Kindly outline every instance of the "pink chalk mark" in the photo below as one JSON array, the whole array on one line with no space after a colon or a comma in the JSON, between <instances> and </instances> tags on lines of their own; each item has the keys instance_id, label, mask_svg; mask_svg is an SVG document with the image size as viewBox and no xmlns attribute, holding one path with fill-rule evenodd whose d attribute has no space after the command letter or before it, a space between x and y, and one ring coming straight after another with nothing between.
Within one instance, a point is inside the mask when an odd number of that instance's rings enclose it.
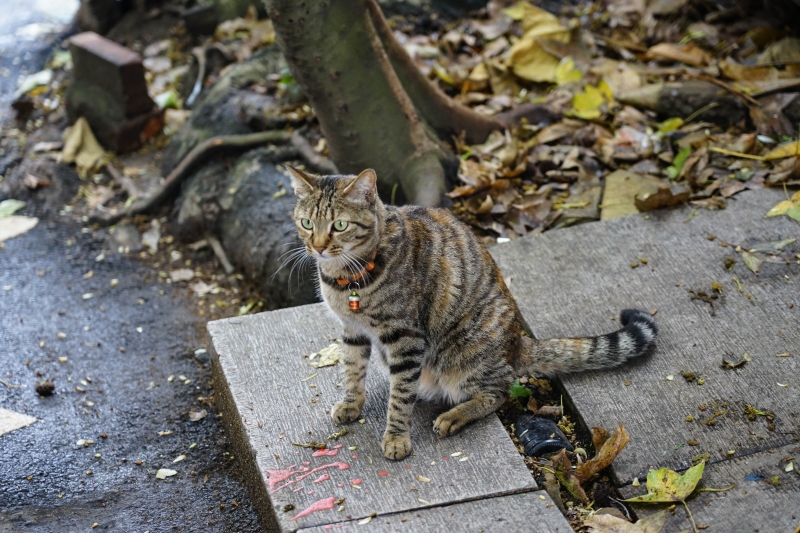
<instances>
[{"instance_id":1,"label":"pink chalk mark","mask_svg":"<svg viewBox=\"0 0 800 533\"><path fill-rule=\"evenodd\" d=\"M377 475L382 476L386 476L388 475L388 471L381 471L377 473L379 474Z\"/></svg>"},{"instance_id":2,"label":"pink chalk mark","mask_svg":"<svg viewBox=\"0 0 800 533\"><path fill-rule=\"evenodd\" d=\"M353 485L360 485L363 481L362 479L358 478L350 480L350 483Z\"/></svg>"},{"instance_id":3,"label":"pink chalk mark","mask_svg":"<svg viewBox=\"0 0 800 533\"><path fill-rule=\"evenodd\" d=\"M298 492L303 490L305 488L301 487L299 487L295 489L294 488L293 492Z\"/></svg>"},{"instance_id":4,"label":"pink chalk mark","mask_svg":"<svg viewBox=\"0 0 800 533\"><path fill-rule=\"evenodd\" d=\"M299 513L289 520L293 521L297 519L308 515L313 512L325 510L330 510L334 508L335 504L335 497L330 497L323 499L319 500L311 505L307 508Z\"/></svg>"},{"instance_id":5,"label":"pink chalk mark","mask_svg":"<svg viewBox=\"0 0 800 533\"><path fill-rule=\"evenodd\" d=\"M315 493L315 491L311 490L313 491L310 491L306 494L310 495L314 495Z\"/></svg>"},{"instance_id":6,"label":"pink chalk mark","mask_svg":"<svg viewBox=\"0 0 800 533\"><path fill-rule=\"evenodd\" d=\"M316 484L330 479L330 475L326 473L320 476L315 480L312 482Z\"/></svg>"},{"instance_id":7,"label":"pink chalk mark","mask_svg":"<svg viewBox=\"0 0 800 533\"><path fill-rule=\"evenodd\" d=\"M406 470L407 469L410 469L411 468L410 465L405 465Z\"/></svg>"},{"instance_id":8,"label":"pink chalk mark","mask_svg":"<svg viewBox=\"0 0 800 533\"><path fill-rule=\"evenodd\" d=\"M269 476L268 480L267 480L270 491L278 484L286 480L298 472L298 471L293 469L298 465L295 464L286 469L280 470L266 470L266 472Z\"/></svg>"},{"instance_id":9,"label":"pink chalk mark","mask_svg":"<svg viewBox=\"0 0 800 533\"><path fill-rule=\"evenodd\" d=\"M338 483L337 486L341 488L344 487L344 484L340 483Z\"/></svg>"},{"instance_id":10,"label":"pink chalk mark","mask_svg":"<svg viewBox=\"0 0 800 533\"><path fill-rule=\"evenodd\" d=\"M288 486L298 482L315 473L328 468L336 467L340 470L345 470L351 468L348 464L340 462L335 462L329 464L323 465L313 469L305 469L308 471L292 480L287 482L276 488L271 488L275 485L270 484L270 492L274 494L278 491ZM292 473L295 474L300 472L298 470ZM289 478L287 475L282 481Z\"/></svg>"},{"instance_id":11,"label":"pink chalk mark","mask_svg":"<svg viewBox=\"0 0 800 533\"><path fill-rule=\"evenodd\" d=\"M303 465L307 466L311 464L310 463L309 461L305 461L304 460Z\"/></svg>"},{"instance_id":12,"label":"pink chalk mark","mask_svg":"<svg viewBox=\"0 0 800 533\"><path fill-rule=\"evenodd\" d=\"M329 524L324 526L325 529L333 529L333 525Z\"/></svg>"},{"instance_id":13,"label":"pink chalk mark","mask_svg":"<svg viewBox=\"0 0 800 533\"><path fill-rule=\"evenodd\" d=\"M355 455L352 455L352 459L358 459L358 455L357 454L353 454Z\"/></svg>"},{"instance_id":14,"label":"pink chalk mark","mask_svg":"<svg viewBox=\"0 0 800 533\"><path fill-rule=\"evenodd\" d=\"M339 450L337 449L319 449L312 453L312 457L316 457L327 456L332 457L337 455Z\"/></svg>"}]
</instances>

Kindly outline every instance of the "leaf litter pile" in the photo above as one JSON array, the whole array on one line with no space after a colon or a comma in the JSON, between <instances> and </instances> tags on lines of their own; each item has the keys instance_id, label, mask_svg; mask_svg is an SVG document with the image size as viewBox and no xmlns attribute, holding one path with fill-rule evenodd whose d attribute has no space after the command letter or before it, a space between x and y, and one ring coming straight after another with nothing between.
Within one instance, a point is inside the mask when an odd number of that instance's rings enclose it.
<instances>
[{"instance_id":1,"label":"leaf litter pile","mask_svg":"<svg viewBox=\"0 0 800 533\"><path fill-rule=\"evenodd\" d=\"M480 145L457 144L461 162L458 186L450 192L456 214L484 232L488 240L508 239L549 229L686 203L709 210L726 208L728 198L746 189L800 185L797 132L800 104L795 91L800 89L800 40L741 6L720 10L708 4L681 0L656 1L608 0L565 7L556 16L525 1L505 6L492 1L481 18L452 23L442 35L408 37L406 45L420 66L457 100L489 114L516 112L533 119L504 134L496 132ZM785 215L800 220L797 194L770 211L769 216ZM523 106L537 106L534 112L522 113Z\"/></svg>"},{"instance_id":2,"label":"leaf litter pile","mask_svg":"<svg viewBox=\"0 0 800 533\"><path fill-rule=\"evenodd\" d=\"M625 504L671 504L670 510L674 512L674 504L680 504L684 506L695 533L708 526L696 524L686 501L696 492L723 492L733 489L735 485L719 488L697 488L710 455L701 453L693 461L693 466L681 474L666 468L650 470L647 475L646 494L622 500L616 492L606 470L631 440L622 423L612 433L602 428L592 428L591 435L586 434L571 421L572 417L560 403L560 396L546 378L524 377L514 382L510 390L510 399L498 413L520 454L524 455L524 450L515 434L511 421L521 412L526 411L555 420L574 448L573 452L562 449L556 453L537 458L525 456L524 460L539 484L543 486L575 530L602 533L658 533L665 527L668 509L663 509L633 521L630 508ZM744 413L750 419L771 415L748 405ZM639 479L635 479L632 486L640 487Z\"/></svg>"}]
</instances>

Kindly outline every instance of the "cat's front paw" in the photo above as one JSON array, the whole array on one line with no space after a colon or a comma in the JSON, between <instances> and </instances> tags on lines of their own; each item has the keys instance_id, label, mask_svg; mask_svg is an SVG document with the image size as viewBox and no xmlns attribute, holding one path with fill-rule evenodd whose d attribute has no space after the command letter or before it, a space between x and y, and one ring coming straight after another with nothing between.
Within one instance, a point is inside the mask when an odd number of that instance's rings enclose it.
<instances>
[{"instance_id":1,"label":"cat's front paw","mask_svg":"<svg viewBox=\"0 0 800 533\"><path fill-rule=\"evenodd\" d=\"M451 411L449 411L439 416L434 422L433 426L433 430L438 436L443 437L453 435L468 423L468 420Z\"/></svg>"},{"instance_id":2,"label":"cat's front paw","mask_svg":"<svg viewBox=\"0 0 800 533\"><path fill-rule=\"evenodd\" d=\"M333 407L331 413L333 420L339 423L351 422L359 418L363 405L355 403L347 402L341 401L343 402L337 402Z\"/></svg>"},{"instance_id":3,"label":"cat's front paw","mask_svg":"<svg viewBox=\"0 0 800 533\"><path fill-rule=\"evenodd\" d=\"M408 435L394 436L384 435L382 443L382 449L385 457L394 460L399 460L408 456L411 452L412 448L411 441Z\"/></svg>"}]
</instances>

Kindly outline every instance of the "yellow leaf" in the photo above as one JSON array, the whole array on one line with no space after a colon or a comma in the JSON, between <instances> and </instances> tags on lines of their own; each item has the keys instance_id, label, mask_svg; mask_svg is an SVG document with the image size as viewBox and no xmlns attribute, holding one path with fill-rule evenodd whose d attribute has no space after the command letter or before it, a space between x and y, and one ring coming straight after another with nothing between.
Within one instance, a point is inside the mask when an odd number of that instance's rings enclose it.
<instances>
[{"instance_id":1,"label":"yellow leaf","mask_svg":"<svg viewBox=\"0 0 800 533\"><path fill-rule=\"evenodd\" d=\"M532 5L527 2L521 2L504 11L513 19L520 20L524 35L509 50L506 66L512 69L517 76L531 81L542 82L555 82L559 59L550 54L536 42L536 38L545 38L567 43L570 39L569 30L562 26L556 16Z\"/></svg>"},{"instance_id":2,"label":"yellow leaf","mask_svg":"<svg viewBox=\"0 0 800 533\"><path fill-rule=\"evenodd\" d=\"M556 29L555 31L561 30L566 31L560 24L558 17L547 11L537 7L526 1L522 1L513 6L505 10L504 13L514 20L521 21L521 25L524 33L526 34L531 30L535 30L538 32ZM541 36L542 32L535 35Z\"/></svg>"},{"instance_id":3,"label":"yellow leaf","mask_svg":"<svg viewBox=\"0 0 800 533\"><path fill-rule=\"evenodd\" d=\"M556 71L556 84L560 86L569 83L582 80L582 72L576 68L573 59L569 56L562 59L558 64Z\"/></svg>"},{"instance_id":4,"label":"yellow leaf","mask_svg":"<svg viewBox=\"0 0 800 533\"><path fill-rule=\"evenodd\" d=\"M798 191L788 200L782 201L775 206L767 213L766 217L771 217L785 215L795 220L800 221L800 191Z\"/></svg>"},{"instance_id":5,"label":"yellow leaf","mask_svg":"<svg viewBox=\"0 0 800 533\"><path fill-rule=\"evenodd\" d=\"M764 159L767 160L781 159L800 155L800 140L792 141L781 145L764 155Z\"/></svg>"},{"instance_id":6,"label":"yellow leaf","mask_svg":"<svg viewBox=\"0 0 800 533\"><path fill-rule=\"evenodd\" d=\"M603 78L598 85L598 90L609 103L613 102L614 100L613 92L610 86Z\"/></svg>"},{"instance_id":7,"label":"yellow leaf","mask_svg":"<svg viewBox=\"0 0 800 533\"><path fill-rule=\"evenodd\" d=\"M658 470L652 470L648 471L646 487L649 494L628 499L624 501L636 503L664 503L683 502L693 492L703 473L705 462L700 462L681 475L664 467Z\"/></svg>"},{"instance_id":8,"label":"yellow leaf","mask_svg":"<svg viewBox=\"0 0 800 533\"><path fill-rule=\"evenodd\" d=\"M600 108L606 101L604 94L599 88L591 85L586 85L583 93L578 93L573 96L573 107L572 112L574 116L585 119L599 118L602 114Z\"/></svg>"}]
</instances>

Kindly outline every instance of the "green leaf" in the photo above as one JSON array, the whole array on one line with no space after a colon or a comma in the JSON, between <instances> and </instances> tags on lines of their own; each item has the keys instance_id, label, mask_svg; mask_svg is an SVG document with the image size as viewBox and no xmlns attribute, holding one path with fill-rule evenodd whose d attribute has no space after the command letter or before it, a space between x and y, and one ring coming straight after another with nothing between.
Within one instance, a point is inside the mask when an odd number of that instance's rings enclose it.
<instances>
[{"instance_id":1,"label":"green leaf","mask_svg":"<svg viewBox=\"0 0 800 533\"><path fill-rule=\"evenodd\" d=\"M691 147L685 147L676 155L673 161L673 164L676 168L679 174L682 169L685 163L691 153Z\"/></svg>"},{"instance_id":2,"label":"green leaf","mask_svg":"<svg viewBox=\"0 0 800 533\"><path fill-rule=\"evenodd\" d=\"M670 503L683 502L693 492L701 478L705 467L705 461L690 468L682 475L664 467L658 470L652 470L648 471L646 486L648 494L628 499L624 501L635 503Z\"/></svg>"},{"instance_id":3,"label":"green leaf","mask_svg":"<svg viewBox=\"0 0 800 533\"><path fill-rule=\"evenodd\" d=\"M676 130L682 126L684 122L682 118L678 117L674 117L666 120L660 123L659 126L658 131L665 134Z\"/></svg>"},{"instance_id":4,"label":"green leaf","mask_svg":"<svg viewBox=\"0 0 800 533\"><path fill-rule=\"evenodd\" d=\"M532 391L520 383L518 378L516 379L511 386L509 391L512 398L524 398L529 397L532 393Z\"/></svg>"},{"instance_id":5,"label":"green leaf","mask_svg":"<svg viewBox=\"0 0 800 533\"><path fill-rule=\"evenodd\" d=\"M753 273L758 274L760 268L763 263L763 259L757 256L746 251L742 251L742 257L743 261L749 270L750 269Z\"/></svg>"},{"instance_id":6,"label":"green leaf","mask_svg":"<svg viewBox=\"0 0 800 533\"><path fill-rule=\"evenodd\" d=\"M21 209L26 205L25 202L13 199L8 199L0 202L0 218L4 218L12 215Z\"/></svg>"},{"instance_id":7,"label":"green leaf","mask_svg":"<svg viewBox=\"0 0 800 533\"><path fill-rule=\"evenodd\" d=\"M750 252L756 252L773 253L781 251L788 245L793 243L797 240L795 238L791 238L778 241L773 241L764 243L760 243L755 245L748 250Z\"/></svg>"}]
</instances>

